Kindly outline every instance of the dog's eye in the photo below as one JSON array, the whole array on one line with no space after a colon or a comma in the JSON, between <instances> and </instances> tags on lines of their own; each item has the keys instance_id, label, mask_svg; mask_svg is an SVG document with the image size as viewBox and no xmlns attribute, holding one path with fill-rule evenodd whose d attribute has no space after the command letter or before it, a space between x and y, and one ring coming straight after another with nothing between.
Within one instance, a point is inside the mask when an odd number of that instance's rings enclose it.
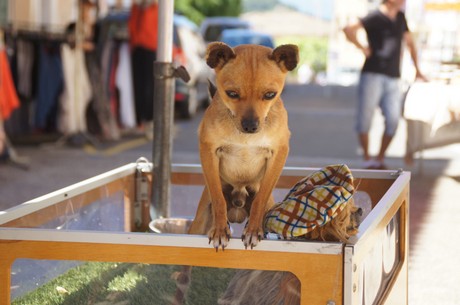
<instances>
[{"instance_id":1,"label":"dog's eye","mask_svg":"<svg viewBox=\"0 0 460 305\"><path fill-rule=\"evenodd\" d=\"M275 97L277 93L275 92L268 92L264 94L263 97L264 100L271 100Z\"/></svg>"},{"instance_id":2,"label":"dog's eye","mask_svg":"<svg viewBox=\"0 0 460 305\"><path fill-rule=\"evenodd\" d=\"M240 97L239 95L236 91L228 90L226 91L225 91L228 97L230 97L232 99L239 99Z\"/></svg>"}]
</instances>

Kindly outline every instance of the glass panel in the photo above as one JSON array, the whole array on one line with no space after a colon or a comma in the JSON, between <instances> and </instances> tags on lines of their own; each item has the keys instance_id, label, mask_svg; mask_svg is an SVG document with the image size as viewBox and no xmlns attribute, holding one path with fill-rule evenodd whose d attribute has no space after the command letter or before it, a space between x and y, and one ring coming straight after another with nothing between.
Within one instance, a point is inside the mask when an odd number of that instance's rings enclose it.
<instances>
[{"instance_id":1,"label":"glass panel","mask_svg":"<svg viewBox=\"0 0 460 305\"><path fill-rule=\"evenodd\" d=\"M391 280L396 274L398 267L401 262L401 251L400 230L401 222L400 217L401 213L399 210L386 227L380 233L380 238L376 238L376 242L359 267L360 277L359 289L358 293L360 296L360 304L365 305L377 304L384 294Z\"/></svg>"},{"instance_id":2,"label":"glass panel","mask_svg":"<svg viewBox=\"0 0 460 305\"><path fill-rule=\"evenodd\" d=\"M64 230L83 230L106 231L123 231L124 227L123 211L124 205L123 192L119 191L112 195L90 203L91 204L84 205L79 202L79 198L67 200L64 204L66 209L64 214L56 214L56 216L48 222L40 226L40 228Z\"/></svg>"},{"instance_id":3,"label":"glass panel","mask_svg":"<svg viewBox=\"0 0 460 305\"><path fill-rule=\"evenodd\" d=\"M3 225L7 227L30 228L30 227L37 228L65 230L85 230L108 231L123 231L125 223L124 216L124 191L118 191L111 194L104 194L102 187L100 190L102 194L94 201L85 194L74 197L22 217Z\"/></svg>"},{"instance_id":4,"label":"glass panel","mask_svg":"<svg viewBox=\"0 0 460 305\"><path fill-rule=\"evenodd\" d=\"M93 189L88 190L80 194L70 197L66 194L62 194L64 200L9 222L0 226L21 228L41 228L65 230L130 231L134 220L133 209L136 193L133 187L135 183L134 174ZM173 178L173 183L171 187L171 217L193 218L204 187L203 176L199 173L174 173ZM363 208L364 218L371 209L368 203L371 199L366 192L358 191L355 195L355 201L359 207ZM276 188L273 193L275 202L281 202L289 191L289 188L303 177L297 177L291 182L282 184L284 188ZM149 219L148 202L145 202L146 208L142 210L144 222ZM366 185L365 180L361 180L361 184ZM79 192L78 187L71 192ZM144 197L150 199L150 193ZM27 205L21 208L27 210ZM31 203L31 207L37 203ZM373 200L372 204L377 203Z\"/></svg>"},{"instance_id":5,"label":"glass panel","mask_svg":"<svg viewBox=\"0 0 460 305\"><path fill-rule=\"evenodd\" d=\"M73 187L55 192L46 197L36 199L17 207L16 211L26 212L26 214L13 220L1 225L2 227L64 229L79 229L106 231L113 231L122 229L125 222L125 214L130 212L129 206L131 205L134 181L133 175L111 181L103 185L94 183L95 187L92 189L87 189L87 185L80 187Z\"/></svg>"},{"instance_id":6,"label":"glass panel","mask_svg":"<svg viewBox=\"0 0 460 305\"><path fill-rule=\"evenodd\" d=\"M185 296L184 304L282 304L288 298L296 300L293 304L299 304L300 283L296 277L288 272L223 269L219 268L174 266L170 265L153 265L131 263L56 261L19 260L14 263L13 270L28 269L28 274L13 274L12 281L12 304L138 304L171 304L173 299ZM184 281L184 275L191 275L191 281ZM54 271L55 277L48 276ZM66 272L61 270L67 268Z\"/></svg>"},{"instance_id":7,"label":"glass panel","mask_svg":"<svg viewBox=\"0 0 460 305\"><path fill-rule=\"evenodd\" d=\"M375 204L374 202L373 204L371 197L370 197L368 192L362 191L356 191L354 195L353 196L354 204L359 208L361 208L361 212L360 221L362 222L368 216L372 209Z\"/></svg>"},{"instance_id":8,"label":"glass panel","mask_svg":"<svg viewBox=\"0 0 460 305\"><path fill-rule=\"evenodd\" d=\"M17 259L12 266L11 283L11 299L13 300L29 292L34 290L55 278L59 275L68 271L69 269L81 264L83 262L73 261L40 260L22 259ZM17 303L18 304L55 304L53 303L39 302L33 303L27 302Z\"/></svg>"}]
</instances>

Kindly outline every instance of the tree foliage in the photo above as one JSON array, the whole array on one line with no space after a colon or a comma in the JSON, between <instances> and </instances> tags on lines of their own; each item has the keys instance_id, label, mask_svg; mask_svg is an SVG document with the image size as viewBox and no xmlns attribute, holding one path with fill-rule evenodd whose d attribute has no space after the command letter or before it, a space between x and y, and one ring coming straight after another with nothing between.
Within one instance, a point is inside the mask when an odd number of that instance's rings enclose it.
<instances>
[{"instance_id":1,"label":"tree foliage","mask_svg":"<svg viewBox=\"0 0 460 305\"><path fill-rule=\"evenodd\" d=\"M277 44L287 44L292 43L298 45L299 49L299 55L300 61L298 67L299 67L303 64L308 64L312 70L317 73L327 70L328 41L328 37L317 37L295 36L285 36L276 40Z\"/></svg>"},{"instance_id":2,"label":"tree foliage","mask_svg":"<svg viewBox=\"0 0 460 305\"><path fill-rule=\"evenodd\" d=\"M242 12L242 0L175 0L175 11L180 14L184 15L199 25L205 17L220 16L239 16Z\"/></svg>"}]
</instances>

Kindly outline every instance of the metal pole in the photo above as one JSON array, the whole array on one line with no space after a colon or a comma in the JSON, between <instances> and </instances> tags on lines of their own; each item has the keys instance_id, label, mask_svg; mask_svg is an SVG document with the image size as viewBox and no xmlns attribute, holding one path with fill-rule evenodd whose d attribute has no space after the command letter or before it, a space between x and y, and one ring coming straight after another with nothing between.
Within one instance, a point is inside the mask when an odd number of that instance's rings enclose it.
<instances>
[{"instance_id":1,"label":"metal pole","mask_svg":"<svg viewBox=\"0 0 460 305\"><path fill-rule=\"evenodd\" d=\"M159 9L158 13L159 19L159 23L158 30L159 28L158 37L158 42L157 61L161 62L170 63L172 62L173 36L173 27L174 5L174 1L170 0L159 0Z\"/></svg>"},{"instance_id":2,"label":"metal pole","mask_svg":"<svg viewBox=\"0 0 460 305\"><path fill-rule=\"evenodd\" d=\"M152 219L170 216L170 182L172 150L172 134L174 114L174 102L175 80L173 76L174 70L172 64L173 22L174 0L159 0L158 21L158 41L157 60L154 64L154 130L153 153L153 178L152 201L150 212Z\"/></svg>"}]
</instances>

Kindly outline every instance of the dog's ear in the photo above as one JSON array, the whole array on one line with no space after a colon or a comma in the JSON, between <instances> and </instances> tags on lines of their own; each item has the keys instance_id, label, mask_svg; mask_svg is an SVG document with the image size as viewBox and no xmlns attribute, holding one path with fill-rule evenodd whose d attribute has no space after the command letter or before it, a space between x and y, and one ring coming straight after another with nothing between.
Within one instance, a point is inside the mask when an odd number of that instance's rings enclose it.
<instances>
[{"instance_id":1,"label":"dog's ear","mask_svg":"<svg viewBox=\"0 0 460 305\"><path fill-rule=\"evenodd\" d=\"M206 55L206 62L208 66L214 69L217 68L221 68L231 59L236 57L235 53L229 46L224 43L220 42L213 42L208 45Z\"/></svg>"},{"instance_id":2,"label":"dog's ear","mask_svg":"<svg viewBox=\"0 0 460 305\"><path fill-rule=\"evenodd\" d=\"M298 46L290 44L285 44L287 45L282 45L273 50L271 55L271 59L278 63L278 64L284 72L291 71L295 69L298 63L299 59L299 51Z\"/></svg>"}]
</instances>

